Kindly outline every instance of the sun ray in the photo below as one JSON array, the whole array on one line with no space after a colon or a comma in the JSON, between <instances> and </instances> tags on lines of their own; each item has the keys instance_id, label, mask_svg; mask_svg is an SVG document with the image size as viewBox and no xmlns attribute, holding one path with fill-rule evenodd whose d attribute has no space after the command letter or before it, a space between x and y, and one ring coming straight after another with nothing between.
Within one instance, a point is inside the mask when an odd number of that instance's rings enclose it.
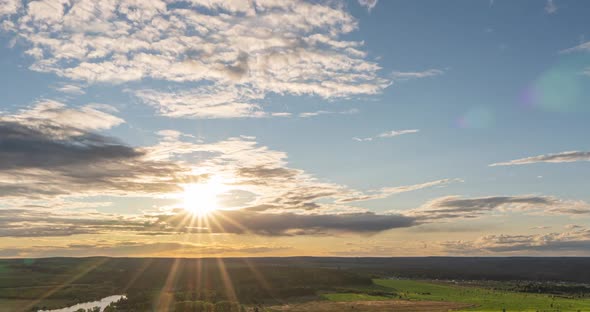
<instances>
[{"instance_id":1,"label":"sun ray","mask_svg":"<svg viewBox=\"0 0 590 312\"><path fill-rule=\"evenodd\" d=\"M106 262L109 258L100 258L80 272L74 275L64 282L51 289L35 300L23 308L21 311L28 311L40 302L57 292L81 278L93 270L97 268Z\"/></svg>"}]
</instances>

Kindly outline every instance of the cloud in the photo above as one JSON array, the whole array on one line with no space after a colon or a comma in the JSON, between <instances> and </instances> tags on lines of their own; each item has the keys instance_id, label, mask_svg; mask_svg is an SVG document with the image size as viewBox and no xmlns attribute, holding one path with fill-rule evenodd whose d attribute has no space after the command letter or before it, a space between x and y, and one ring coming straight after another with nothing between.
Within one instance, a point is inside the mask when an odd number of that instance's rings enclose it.
<instances>
[{"instance_id":1,"label":"cloud","mask_svg":"<svg viewBox=\"0 0 590 312\"><path fill-rule=\"evenodd\" d=\"M21 1L19 0L0 0L0 17L7 15L11 15L17 13L21 6Z\"/></svg>"},{"instance_id":2,"label":"cloud","mask_svg":"<svg viewBox=\"0 0 590 312\"><path fill-rule=\"evenodd\" d=\"M452 219L460 218L465 219L477 218L493 212L522 211L532 214L555 215L579 215L590 214L590 205L582 201L578 201L564 200L549 196L541 196L526 195L522 196L496 196L472 198L464 198L457 196L448 196L435 199L428 202L421 207L414 209L405 212L405 215L417 217L425 220Z\"/></svg>"},{"instance_id":3,"label":"cloud","mask_svg":"<svg viewBox=\"0 0 590 312\"><path fill-rule=\"evenodd\" d=\"M358 2L361 6L366 7L369 11L369 12L377 5L378 1L379 0L358 0Z\"/></svg>"},{"instance_id":4,"label":"cloud","mask_svg":"<svg viewBox=\"0 0 590 312\"><path fill-rule=\"evenodd\" d=\"M388 138L406 134L417 133L420 131L416 129L411 129L409 130L402 130L398 131L394 130L382 133L378 135L378 137L383 138Z\"/></svg>"},{"instance_id":5,"label":"cloud","mask_svg":"<svg viewBox=\"0 0 590 312\"><path fill-rule=\"evenodd\" d=\"M117 112L114 107L102 104L93 104L80 107L75 109L66 107L66 105L57 101L51 100L42 100L29 109L24 109L13 115L0 115L1 121L14 122L25 124L33 127L50 123L63 129L68 128L72 131L83 131L106 130L124 123L124 120L111 114L111 112Z\"/></svg>"},{"instance_id":6,"label":"cloud","mask_svg":"<svg viewBox=\"0 0 590 312\"><path fill-rule=\"evenodd\" d=\"M356 196L341 198L337 201L342 203L351 202L379 199L385 198L391 196L395 194L404 193L427 188L446 185L450 183L459 182L464 182L459 179L443 179L441 180L432 181L419 184L410 185L394 187L387 187L377 190L359 194Z\"/></svg>"},{"instance_id":7,"label":"cloud","mask_svg":"<svg viewBox=\"0 0 590 312\"><path fill-rule=\"evenodd\" d=\"M146 103L157 108L161 115L171 117L200 118L230 118L253 117L266 117L260 106L250 102L255 99L260 99L262 96L246 90L241 90L233 88L204 87L187 91L171 92L161 92L153 90L139 90L134 93L137 97L141 99Z\"/></svg>"},{"instance_id":8,"label":"cloud","mask_svg":"<svg viewBox=\"0 0 590 312\"><path fill-rule=\"evenodd\" d=\"M75 213L71 211L66 213L60 212L45 208L47 209L0 209L0 237L56 237L69 236L83 234L98 234L115 231L144 231L146 227L144 222L148 219L138 219L117 217L112 215L96 213Z\"/></svg>"},{"instance_id":9,"label":"cloud","mask_svg":"<svg viewBox=\"0 0 590 312\"><path fill-rule=\"evenodd\" d=\"M207 142L173 130L161 130L157 132L161 139L155 146L132 147L116 139L96 132L119 125L125 121L111 114L114 110L107 106L94 105L71 108L59 103L47 101L13 115L0 115L0 196L4 197L0 207L14 213L0 218L1 236L63 236L85 234L99 234L111 231L127 231L139 233L175 233L174 216L187 216L181 208L183 186L215 180L223 183L223 192L218 195L227 211L219 212L220 216L237 219L253 233L264 235L318 234L328 232L347 232L370 233L413 225L414 217L397 215L377 215L362 208L346 205L351 202L385 197L395 194L448 183L449 179L402 187L385 187L378 190L362 191L332 182L322 181L304 170L288 167L287 154L258 144L253 137L244 136L215 142ZM102 206L82 202L80 198L92 199L97 196L126 196L167 199L169 204L158 208L159 214L122 216L91 213L86 215L75 210ZM224 227L230 234L242 231L228 224L212 230L218 233Z\"/></svg>"},{"instance_id":10,"label":"cloud","mask_svg":"<svg viewBox=\"0 0 590 312\"><path fill-rule=\"evenodd\" d=\"M45 257L66 256L70 257L105 256L169 256L172 254L179 256L185 256L247 254L261 254L289 249L288 247L276 246L254 245L230 245L215 243L217 244L199 244L184 242L162 242L140 241L121 241L117 242L103 241L90 241L82 243L75 243L58 246L34 246L31 248L23 248L21 247L0 249L0 257L20 258L29 257Z\"/></svg>"},{"instance_id":11,"label":"cloud","mask_svg":"<svg viewBox=\"0 0 590 312\"><path fill-rule=\"evenodd\" d=\"M99 134L93 131L107 129L123 123L122 119L98 109L109 109L108 107L96 105L74 109L53 101L47 101L13 115L0 115L0 196L11 197L26 197L31 198L60 195L89 195L97 192L103 195L113 194L170 192L178 189L178 184L186 170L173 162L152 160L146 150L130 147L114 138Z\"/></svg>"},{"instance_id":12,"label":"cloud","mask_svg":"<svg viewBox=\"0 0 590 312\"><path fill-rule=\"evenodd\" d=\"M555 0L547 0L546 4L544 9L546 13L551 14L553 14L557 12L558 8L555 4L554 1Z\"/></svg>"},{"instance_id":13,"label":"cloud","mask_svg":"<svg viewBox=\"0 0 590 312\"><path fill-rule=\"evenodd\" d=\"M491 235L485 236L473 241L449 241L442 244L448 252L465 254L500 253L529 253L534 252L563 254L563 252L586 253L590 250L590 229L585 228L561 233L538 234L528 235Z\"/></svg>"},{"instance_id":14,"label":"cloud","mask_svg":"<svg viewBox=\"0 0 590 312\"><path fill-rule=\"evenodd\" d=\"M426 78L438 76L444 74L444 71L439 69L427 69L429 70L414 72L406 72L394 71L391 76L394 82L397 81L404 81L416 79Z\"/></svg>"},{"instance_id":15,"label":"cloud","mask_svg":"<svg viewBox=\"0 0 590 312\"><path fill-rule=\"evenodd\" d=\"M420 131L417 129L408 129L406 130L393 130L381 133L373 137L366 137L362 138L358 137L353 137L353 140L360 142L367 141L372 141L379 138L389 138L398 136L408 134L418 133Z\"/></svg>"},{"instance_id":16,"label":"cloud","mask_svg":"<svg viewBox=\"0 0 590 312\"><path fill-rule=\"evenodd\" d=\"M582 52L586 52L590 51L590 41L585 41L587 42L583 42L578 45L571 48L565 49L560 51L560 53L567 53Z\"/></svg>"},{"instance_id":17,"label":"cloud","mask_svg":"<svg viewBox=\"0 0 590 312\"><path fill-rule=\"evenodd\" d=\"M314 117L322 115L328 115L335 114L346 115L355 114L359 112L359 110L357 109L348 109L350 110L338 111L328 111L322 110L311 112L304 112L299 114L298 116L304 118Z\"/></svg>"},{"instance_id":18,"label":"cloud","mask_svg":"<svg viewBox=\"0 0 590 312\"><path fill-rule=\"evenodd\" d=\"M326 0L312 2L293 0L278 1L262 0L238 2L190 0L140 1L131 0L99 2L93 0L57 1L41 0L26 3L25 9L18 11L7 6L3 9L14 14L14 24L7 29L28 49L24 52L33 59L30 70L53 73L66 79L88 83L119 84L147 79L160 82L162 89L150 90L131 90L139 99L156 108L159 113L168 117L210 118L258 117L262 111L261 102L267 95L309 95L329 99L377 94L390 85L390 81L379 74L381 67L368 59L362 41L349 41L342 38L358 28L358 22L341 3Z\"/></svg>"},{"instance_id":19,"label":"cloud","mask_svg":"<svg viewBox=\"0 0 590 312\"><path fill-rule=\"evenodd\" d=\"M85 94L84 88L78 85L70 84L63 84L54 88L56 90L63 93L75 95L80 95Z\"/></svg>"},{"instance_id":20,"label":"cloud","mask_svg":"<svg viewBox=\"0 0 590 312\"><path fill-rule=\"evenodd\" d=\"M521 165L539 163L563 163L583 161L590 161L590 152L574 151L568 151L555 154L542 155L530 157L503 162L490 164L489 166L502 166Z\"/></svg>"},{"instance_id":21,"label":"cloud","mask_svg":"<svg viewBox=\"0 0 590 312\"><path fill-rule=\"evenodd\" d=\"M273 236L310 235L317 235L331 233L374 233L393 229L413 226L415 222L413 218L400 215L379 215L371 212L359 213L327 214L296 214L287 212L279 213L264 213L243 209L245 210L217 211L209 217L210 221L197 222L188 220L194 219L184 213L175 214L171 216L159 216L159 223L164 224L168 227L197 232L217 233L250 234Z\"/></svg>"}]
</instances>

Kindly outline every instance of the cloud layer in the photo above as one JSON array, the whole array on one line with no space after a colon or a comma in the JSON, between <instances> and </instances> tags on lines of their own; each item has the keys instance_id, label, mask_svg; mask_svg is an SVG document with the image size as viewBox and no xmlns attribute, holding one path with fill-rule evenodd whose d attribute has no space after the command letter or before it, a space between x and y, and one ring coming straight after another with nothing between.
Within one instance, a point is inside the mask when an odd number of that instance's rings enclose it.
<instances>
[{"instance_id":1,"label":"cloud layer","mask_svg":"<svg viewBox=\"0 0 590 312\"><path fill-rule=\"evenodd\" d=\"M358 27L356 19L346 11L344 5L337 1L262 0L229 2L216 0L166 1L159 0L141 1L101 1L85 0L65 1L41 0L24 3L4 0L0 16L4 16L4 29L14 34L18 40L28 47L25 53L33 58L32 70L52 73L67 79L89 83L103 83L116 84L141 80L163 81L176 90L162 89L131 90L139 99L156 108L160 114L172 117L209 118L258 117L264 113L259 102L269 94L288 95L312 95L328 99L377 94L391 83L378 75L381 66L370 60L362 49L363 42L342 39Z\"/></svg>"}]
</instances>

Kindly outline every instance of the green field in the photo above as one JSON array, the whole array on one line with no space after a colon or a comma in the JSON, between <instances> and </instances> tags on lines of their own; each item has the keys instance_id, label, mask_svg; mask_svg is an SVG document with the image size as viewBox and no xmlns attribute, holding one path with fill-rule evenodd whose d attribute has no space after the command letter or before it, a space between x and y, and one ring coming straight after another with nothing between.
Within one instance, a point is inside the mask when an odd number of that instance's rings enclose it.
<instances>
[{"instance_id":1,"label":"green field","mask_svg":"<svg viewBox=\"0 0 590 312\"><path fill-rule=\"evenodd\" d=\"M393 298L389 297L383 296L378 296L366 294L358 293L331 293L329 294L324 294L320 296L323 298L332 301L344 302L363 301L372 301L389 300Z\"/></svg>"},{"instance_id":2,"label":"green field","mask_svg":"<svg viewBox=\"0 0 590 312\"><path fill-rule=\"evenodd\" d=\"M501 291L475 287L458 286L413 280L400 280L378 279L373 281L378 285L389 288L396 292L403 299L416 300L445 301L469 303L477 306L466 311L502 311L503 308L507 311L590 311L590 299L573 299L558 297L546 294L535 294Z\"/></svg>"}]
</instances>

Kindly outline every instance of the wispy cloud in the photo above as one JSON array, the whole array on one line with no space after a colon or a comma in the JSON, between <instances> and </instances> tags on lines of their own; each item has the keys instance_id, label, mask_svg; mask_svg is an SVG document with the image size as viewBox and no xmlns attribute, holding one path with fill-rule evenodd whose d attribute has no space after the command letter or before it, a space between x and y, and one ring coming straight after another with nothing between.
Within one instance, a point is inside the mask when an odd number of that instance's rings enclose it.
<instances>
[{"instance_id":1,"label":"wispy cloud","mask_svg":"<svg viewBox=\"0 0 590 312\"><path fill-rule=\"evenodd\" d=\"M542 155L524 158L509 161L490 164L489 166L503 166L522 165L538 163L564 163L584 161L590 161L590 152L574 151L569 151L553 154Z\"/></svg>"},{"instance_id":2,"label":"wispy cloud","mask_svg":"<svg viewBox=\"0 0 590 312\"><path fill-rule=\"evenodd\" d=\"M84 88L78 85L70 84L62 84L60 85L55 87L55 91L56 90L63 93L75 95L80 95L85 94L85 92Z\"/></svg>"},{"instance_id":3,"label":"wispy cloud","mask_svg":"<svg viewBox=\"0 0 590 312\"><path fill-rule=\"evenodd\" d=\"M16 257L20 258L31 257L46 257L65 256L69 257L92 256L168 256L172 253L178 256L223 255L248 254L261 254L289 249L289 247L266 245L245 245L214 243L201 244L185 242L173 242L143 241L119 241L90 240L81 242L62 245L34 246L34 248L25 248L21 247L11 248L5 248L0 250L0 257Z\"/></svg>"},{"instance_id":4,"label":"wispy cloud","mask_svg":"<svg viewBox=\"0 0 590 312\"><path fill-rule=\"evenodd\" d=\"M384 132L377 135L373 137L353 137L353 140L361 142L366 141L372 141L379 138L390 138L402 135L409 134L417 133L421 130L415 129L407 129L405 130L393 130Z\"/></svg>"},{"instance_id":5,"label":"wispy cloud","mask_svg":"<svg viewBox=\"0 0 590 312\"><path fill-rule=\"evenodd\" d=\"M365 7L370 11L377 5L378 1L379 0L358 0L358 2L361 6Z\"/></svg>"},{"instance_id":6,"label":"wispy cloud","mask_svg":"<svg viewBox=\"0 0 590 312\"><path fill-rule=\"evenodd\" d=\"M590 248L590 229L584 228L561 233L536 234L530 235L508 235L504 234L483 236L476 240L472 241L449 241L442 244L448 252L466 254L497 253L521 253L525 252L558 253L563 256L563 252L582 252L587 253Z\"/></svg>"},{"instance_id":7,"label":"wispy cloud","mask_svg":"<svg viewBox=\"0 0 590 312\"><path fill-rule=\"evenodd\" d=\"M305 118L314 117L322 115L331 115L335 114L344 115L356 114L360 111L357 109L348 109L350 110L338 111L330 111L322 110L310 112L304 112L299 114L299 117Z\"/></svg>"},{"instance_id":8,"label":"wispy cloud","mask_svg":"<svg viewBox=\"0 0 590 312\"><path fill-rule=\"evenodd\" d=\"M439 69L429 69L424 71L410 72L406 72L394 71L391 76L392 76L393 81L403 81L417 79L433 77L438 76L444 74L444 71Z\"/></svg>"},{"instance_id":9,"label":"wispy cloud","mask_svg":"<svg viewBox=\"0 0 590 312\"><path fill-rule=\"evenodd\" d=\"M355 196L346 197L338 199L338 202L353 202L370 200L379 199L385 198L396 194L414 191L432 187L439 187L444 186L451 183L459 182L459 183L464 181L460 179L443 179L417 184L409 185L393 187L387 187L363 193L360 193Z\"/></svg>"},{"instance_id":10,"label":"wispy cloud","mask_svg":"<svg viewBox=\"0 0 590 312\"><path fill-rule=\"evenodd\" d=\"M558 8L555 4L554 1L555 0L547 0L546 4L544 9L546 13L551 14L553 14L557 12Z\"/></svg>"},{"instance_id":11,"label":"wispy cloud","mask_svg":"<svg viewBox=\"0 0 590 312\"><path fill-rule=\"evenodd\" d=\"M582 201L565 200L550 196L521 195L523 196L496 196L469 198L465 198L458 196L447 196L435 199L428 202L421 207L404 212L407 216L414 216L426 220L451 219L468 219L477 218L492 213L517 211L529 214L544 215L585 215L590 214L590 204Z\"/></svg>"}]
</instances>

